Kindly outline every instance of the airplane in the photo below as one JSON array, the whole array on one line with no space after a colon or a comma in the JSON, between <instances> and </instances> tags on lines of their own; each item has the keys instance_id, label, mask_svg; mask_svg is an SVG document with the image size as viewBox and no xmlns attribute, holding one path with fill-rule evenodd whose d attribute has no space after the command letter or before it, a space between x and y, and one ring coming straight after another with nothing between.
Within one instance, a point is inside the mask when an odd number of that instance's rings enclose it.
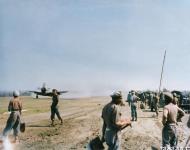
<instances>
[{"instance_id":1,"label":"airplane","mask_svg":"<svg viewBox=\"0 0 190 150\"><path fill-rule=\"evenodd\" d=\"M36 94L36 99L40 98L38 97L39 95L44 96L50 96L50 98L53 94L51 90L50 92L50 88L47 88L45 83L43 83L42 87L38 89L40 89L40 91L28 91L35 94ZM67 93L69 91L57 91L57 94L60 95L64 93Z\"/></svg>"}]
</instances>

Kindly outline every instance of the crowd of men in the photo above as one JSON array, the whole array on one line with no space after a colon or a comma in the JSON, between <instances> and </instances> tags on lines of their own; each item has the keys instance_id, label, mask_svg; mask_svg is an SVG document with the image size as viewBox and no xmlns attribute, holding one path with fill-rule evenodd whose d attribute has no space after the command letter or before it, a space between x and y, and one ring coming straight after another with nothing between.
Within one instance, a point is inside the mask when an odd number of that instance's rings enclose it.
<instances>
[{"instance_id":1,"label":"crowd of men","mask_svg":"<svg viewBox=\"0 0 190 150\"><path fill-rule=\"evenodd\" d=\"M108 146L108 150L119 150L121 149L120 145L120 141L121 141L120 137L121 130L130 125L131 125L131 121L137 121L137 113L138 101L140 101L146 105L147 103L150 108L151 111L155 111L156 112L156 116L158 117L159 101L164 99L165 105L163 108L162 125L163 123L162 136L162 145L163 149L177 149L178 141L177 125L177 121L181 119L185 114L185 113L182 109L178 107L177 102L177 96L169 92L163 93L159 95L158 93L149 93L147 98L144 94L138 97L133 90L129 92L127 97L127 101L131 109L131 120L129 119L122 119L121 114L122 116L122 114L119 107L123 103L122 100L122 96L121 92L117 92L111 95L112 100L111 101L111 102L104 106L103 110L102 111L103 124L102 137L102 142L104 142L105 141Z\"/></svg>"},{"instance_id":2,"label":"crowd of men","mask_svg":"<svg viewBox=\"0 0 190 150\"><path fill-rule=\"evenodd\" d=\"M138 121L137 107L138 109L138 101L141 101L141 104L148 105L151 111L155 111L158 118L159 101L164 99L165 105L163 109L162 124L163 124L162 137L162 146L166 148L177 148L178 141L177 126L177 121L181 119L185 114L185 113L182 109L178 107L177 103L178 101L176 95L169 92L160 95L157 93L149 93L148 96L144 94L138 95L133 90L128 93L127 100L131 110L131 118L123 118L122 113L120 109L121 105L123 105L123 98L121 92L116 92L111 95L111 102L105 105L102 111L103 126L102 129L102 142L106 142L108 146L108 150L119 150L122 148L120 147L121 135L120 137L121 130L130 125L131 127L132 121ZM19 98L19 94L18 90L13 92L13 97L10 101L7 110L11 112L6 125L3 131L3 136L6 137L13 128L14 139L15 143L18 139L18 135L20 128L22 109L22 103ZM56 114L62 125L63 121L60 115L58 108L59 98L56 89L53 89L52 93L51 117L50 115L51 121L51 125L54 126L55 114Z\"/></svg>"}]
</instances>

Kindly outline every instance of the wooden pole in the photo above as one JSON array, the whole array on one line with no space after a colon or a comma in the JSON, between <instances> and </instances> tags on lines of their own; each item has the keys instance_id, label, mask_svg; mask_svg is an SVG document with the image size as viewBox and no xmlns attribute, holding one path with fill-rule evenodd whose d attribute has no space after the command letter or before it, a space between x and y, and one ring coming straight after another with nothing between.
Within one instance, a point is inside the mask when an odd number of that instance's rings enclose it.
<instances>
[{"instance_id":1,"label":"wooden pole","mask_svg":"<svg viewBox=\"0 0 190 150\"><path fill-rule=\"evenodd\" d=\"M166 55L166 49L165 51L163 61L161 73L160 81L159 90L159 94L161 91L162 82L163 74L164 67Z\"/></svg>"}]
</instances>

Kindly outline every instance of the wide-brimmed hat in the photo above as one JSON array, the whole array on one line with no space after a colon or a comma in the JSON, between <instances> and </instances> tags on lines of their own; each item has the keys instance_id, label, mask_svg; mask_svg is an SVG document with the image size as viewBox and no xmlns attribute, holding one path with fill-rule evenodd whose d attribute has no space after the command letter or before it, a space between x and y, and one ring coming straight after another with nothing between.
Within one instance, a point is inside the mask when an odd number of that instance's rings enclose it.
<instances>
[{"instance_id":1,"label":"wide-brimmed hat","mask_svg":"<svg viewBox=\"0 0 190 150\"><path fill-rule=\"evenodd\" d=\"M163 93L165 97L167 97L172 100L173 100L173 96L172 93L168 92L165 92Z\"/></svg>"},{"instance_id":2,"label":"wide-brimmed hat","mask_svg":"<svg viewBox=\"0 0 190 150\"><path fill-rule=\"evenodd\" d=\"M120 91L116 92L115 92L111 95L109 95L113 98L122 98L122 95Z\"/></svg>"}]
</instances>

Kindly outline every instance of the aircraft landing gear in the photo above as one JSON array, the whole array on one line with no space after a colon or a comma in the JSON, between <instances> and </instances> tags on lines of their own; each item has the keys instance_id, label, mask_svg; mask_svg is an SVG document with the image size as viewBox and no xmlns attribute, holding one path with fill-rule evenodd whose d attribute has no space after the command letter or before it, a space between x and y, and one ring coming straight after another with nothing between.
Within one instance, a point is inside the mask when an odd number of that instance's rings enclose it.
<instances>
[{"instance_id":1,"label":"aircraft landing gear","mask_svg":"<svg viewBox=\"0 0 190 150\"><path fill-rule=\"evenodd\" d=\"M38 95L36 95L36 99L38 99Z\"/></svg>"}]
</instances>

